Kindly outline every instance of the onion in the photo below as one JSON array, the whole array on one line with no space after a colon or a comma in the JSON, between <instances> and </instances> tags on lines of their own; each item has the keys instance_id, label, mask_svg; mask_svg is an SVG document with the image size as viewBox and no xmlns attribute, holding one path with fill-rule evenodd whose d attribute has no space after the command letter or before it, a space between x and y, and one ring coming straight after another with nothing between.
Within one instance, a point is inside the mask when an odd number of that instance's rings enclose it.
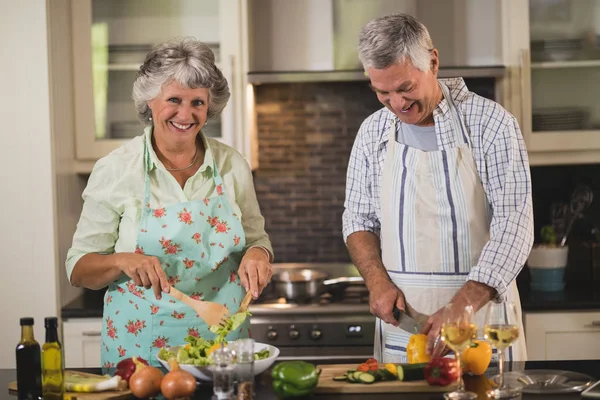
<instances>
[{"instance_id":1,"label":"onion","mask_svg":"<svg viewBox=\"0 0 600 400\"><path fill-rule=\"evenodd\" d=\"M181 369L175 358L171 358L169 361L170 370L163 378L160 386L161 392L166 399L170 400L191 397L194 393L196 389L196 378L190 373Z\"/></svg>"},{"instance_id":2,"label":"onion","mask_svg":"<svg viewBox=\"0 0 600 400\"><path fill-rule=\"evenodd\" d=\"M136 365L136 369L129 379L129 386L133 395L138 398L146 398L154 396L160 392L161 382L163 379L163 374L161 370L155 367L146 365L141 362L134 356L132 359Z\"/></svg>"}]
</instances>

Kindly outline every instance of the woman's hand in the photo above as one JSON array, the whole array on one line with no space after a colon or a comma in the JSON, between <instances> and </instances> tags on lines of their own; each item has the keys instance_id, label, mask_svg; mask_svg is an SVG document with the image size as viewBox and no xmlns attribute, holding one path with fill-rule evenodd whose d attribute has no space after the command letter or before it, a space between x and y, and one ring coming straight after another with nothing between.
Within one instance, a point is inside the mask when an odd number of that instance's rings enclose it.
<instances>
[{"instance_id":1,"label":"woman's hand","mask_svg":"<svg viewBox=\"0 0 600 400\"><path fill-rule=\"evenodd\" d=\"M242 284L247 291L250 291L255 299L259 296L270 281L272 276L273 270L267 251L264 248L254 247L248 250L242 259L238 272Z\"/></svg>"},{"instance_id":2,"label":"woman's hand","mask_svg":"<svg viewBox=\"0 0 600 400\"><path fill-rule=\"evenodd\" d=\"M161 292L169 293L169 286L167 278L158 258L153 256L149 256L133 253L115 253L115 263L119 269L131 279L138 286L142 286L147 289L152 287L156 298L161 300Z\"/></svg>"}]
</instances>

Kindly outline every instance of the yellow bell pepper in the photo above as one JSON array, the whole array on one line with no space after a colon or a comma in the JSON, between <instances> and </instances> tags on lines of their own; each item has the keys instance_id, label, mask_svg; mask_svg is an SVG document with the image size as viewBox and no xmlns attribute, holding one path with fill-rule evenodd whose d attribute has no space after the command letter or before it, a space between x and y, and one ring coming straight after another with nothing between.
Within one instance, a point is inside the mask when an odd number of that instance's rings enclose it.
<instances>
[{"instance_id":1,"label":"yellow bell pepper","mask_svg":"<svg viewBox=\"0 0 600 400\"><path fill-rule=\"evenodd\" d=\"M461 356L461 362L464 374L470 372L474 375L482 375L487 369L491 361L492 353L492 346L486 341L474 340L472 345L463 352Z\"/></svg>"},{"instance_id":2,"label":"yellow bell pepper","mask_svg":"<svg viewBox=\"0 0 600 400\"><path fill-rule=\"evenodd\" d=\"M398 375L397 367L395 364L391 363L387 363L386 365L385 363L385 369L393 375L397 377Z\"/></svg>"},{"instance_id":3,"label":"yellow bell pepper","mask_svg":"<svg viewBox=\"0 0 600 400\"><path fill-rule=\"evenodd\" d=\"M406 350L408 362L410 364L425 363L430 361L431 357L426 351L427 340L427 336L423 334L415 334L410 337Z\"/></svg>"}]
</instances>

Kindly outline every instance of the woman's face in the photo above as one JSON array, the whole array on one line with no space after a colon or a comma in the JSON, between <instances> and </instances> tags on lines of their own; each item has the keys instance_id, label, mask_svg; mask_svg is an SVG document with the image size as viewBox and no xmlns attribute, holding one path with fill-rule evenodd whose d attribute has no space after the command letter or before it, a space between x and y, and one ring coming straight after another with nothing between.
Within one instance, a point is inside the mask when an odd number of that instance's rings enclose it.
<instances>
[{"instance_id":1,"label":"woman's face","mask_svg":"<svg viewBox=\"0 0 600 400\"><path fill-rule=\"evenodd\" d=\"M193 142L198 132L205 124L207 120L209 93L209 88L198 88L192 89L183 87L180 83L174 81L163 86L159 96L147 103L151 110L154 124L154 134L168 145L171 146Z\"/></svg>"}]
</instances>

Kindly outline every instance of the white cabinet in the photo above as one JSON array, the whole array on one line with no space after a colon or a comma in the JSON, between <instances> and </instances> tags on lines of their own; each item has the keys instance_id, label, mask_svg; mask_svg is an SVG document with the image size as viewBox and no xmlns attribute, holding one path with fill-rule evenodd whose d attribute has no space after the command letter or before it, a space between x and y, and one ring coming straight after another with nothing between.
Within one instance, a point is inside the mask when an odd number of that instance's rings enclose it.
<instances>
[{"instance_id":1,"label":"white cabinet","mask_svg":"<svg viewBox=\"0 0 600 400\"><path fill-rule=\"evenodd\" d=\"M499 12L501 0L401 0L308 0L290 1L268 0L248 0L250 24L249 32L250 38L249 71L258 75L267 72L299 72L358 71L363 69L358 58L357 41L360 28L372 19L394 13L405 13L416 16L427 26L434 42L440 53L442 67L495 66L502 64L501 33Z\"/></svg>"},{"instance_id":2,"label":"white cabinet","mask_svg":"<svg viewBox=\"0 0 600 400\"><path fill-rule=\"evenodd\" d=\"M508 78L503 96L510 111L517 116L529 152L531 165L591 163L600 162L600 104L598 95L600 87L600 0L564 0L560 1L526 0L513 0L504 2L503 13L504 48L506 64L509 68Z\"/></svg>"},{"instance_id":3,"label":"white cabinet","mask_svg":"<svg viewBox=\"0 0 600 400\"><path fill-rule=\"evenodd\" d=\"M65 363L65 368L97 368L101 367L101 342L102 318L83 318L81 319L71 319L63 321L63 340Z\"/></svg>"},{"instance_id":4,"label":"white cabinet","mask_svg":"<svg viewBox=\"0 0 600 400\"><path fill-rule=\"evenodd\" d=\"M231 98L219 119L210 121L202 131L208 136L216 138L237 149L249 159L249 145L245 136L244 107L246 94L244 85L244 53L242 28L246 22L242 15L245 9L241 0L171 0L167 2L160 0L71 0L72 45L74 57L73 65L76 158L80 163L82 172L93 163L130 139L141 134L144 128L137 119L131 95L133 81L146 53L155 45L165 40L180 36L192 36L206 43L213 48L219 66L229 83Z\"/></svg>"},{"instance_id":5,"label":"white cabinet","mask_svg":"<svg viewBox=\"0 0 600 400\"><path fill-rule=\"evenodd\" d=\"M567 360L600 359L600 311L572 312L525 313L524 319L528 356L529 360Z\"/></svg>"}]
</instances>

